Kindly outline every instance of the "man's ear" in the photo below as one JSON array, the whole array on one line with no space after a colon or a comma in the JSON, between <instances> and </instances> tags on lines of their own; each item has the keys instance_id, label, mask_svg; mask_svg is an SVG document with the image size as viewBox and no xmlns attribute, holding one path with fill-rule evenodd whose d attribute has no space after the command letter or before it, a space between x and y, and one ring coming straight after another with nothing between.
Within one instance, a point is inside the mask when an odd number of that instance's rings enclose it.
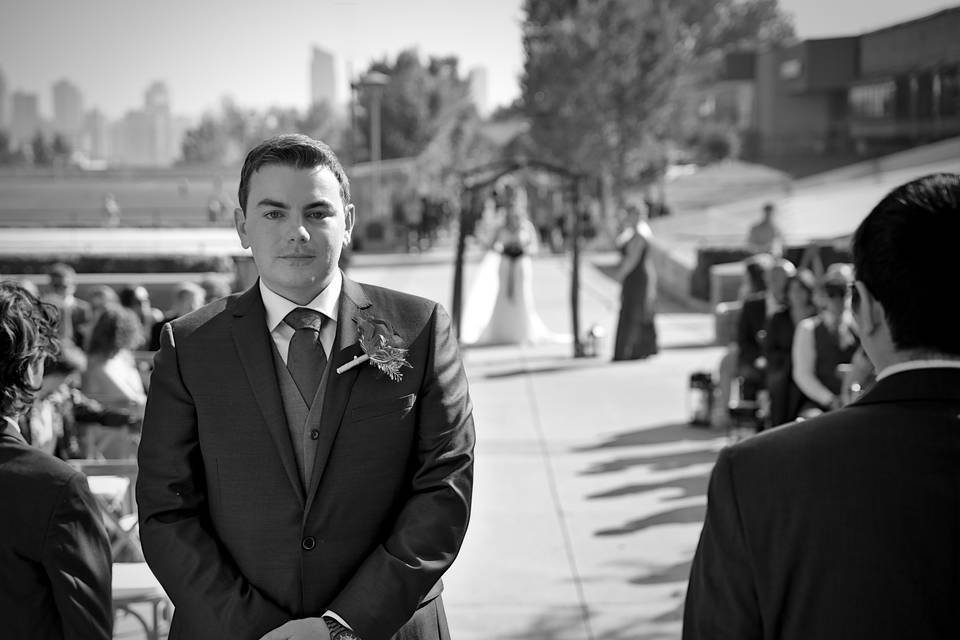
<instances>
[{"instance_id":1,"label":"man's ear","mask_svg":"<svg viewBox=\"0 0 960 640\"><path fill-rule=\"evenodd\" d=\"M250 248L250 244L247 238L245 227L245 215L243 209L237 206L234 211L234 216L235 226L243 248L246 249Z\"/></svg>"},{"instance_id":2,"label":"man's ear","mask_svg":"<svg viewBox=\"0 0 960 640\"><path fill-rule=\"evenodd\" d=\"M351 203L346 206L344 210L345 216L345 230L343 244L345 245L349 245L352 238L352 234L355 222L355 206Z\"/></svg>"},{"instance_id":3,"label":"man's ear","mask_svg":"<svg viewBox=\"0 0 960 640\"><path fill-rule=\"evenodd\" d=\"M872 294L863 282L858 280L854 282L855 293L859 300L859 304L855 312L857 323L859 330L862 335L874 335L886 323L885 311L882 305Z\"/></svg>"}]
</instances>

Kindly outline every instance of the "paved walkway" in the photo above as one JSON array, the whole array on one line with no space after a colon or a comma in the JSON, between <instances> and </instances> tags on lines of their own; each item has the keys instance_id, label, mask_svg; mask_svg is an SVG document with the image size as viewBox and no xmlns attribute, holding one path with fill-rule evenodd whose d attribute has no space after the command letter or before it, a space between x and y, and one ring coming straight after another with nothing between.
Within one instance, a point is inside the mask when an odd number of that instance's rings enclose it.
<instances>
[{"instance_id":1,"label":"paved walkway","mask_svg":"<svg viewBox=\"0 0 960 640\"><path fill-rule=\"evenodd\" d=\"M607 329L606 357L573 360L570 345L465 349L464 358L471 384L478 435L474 517L462 553L446 578L445 603L455 640L527 639L534 640L679 638L683 596L690 562L701 527L707 480L717 452L725 443L722 434L686 426L686 384L690 371L716 366L721 350L708 345L712 337L712 318L670 305L657 318L663 352L648 361L615 364L608 362L617 310L618 286L588 266L585 270L581 308L584 327L596 322ZM418 266L376 265L357 258L351 277L420 294L449 304L453 268L441 261L422 261ZM536 306L549 328L569 333L569 287L567 259L547 256L534 262ZM612 257L601 255L587 258L602 263ZM472 263L465 274L470 283Z\"/></svg>"}]
</instances>

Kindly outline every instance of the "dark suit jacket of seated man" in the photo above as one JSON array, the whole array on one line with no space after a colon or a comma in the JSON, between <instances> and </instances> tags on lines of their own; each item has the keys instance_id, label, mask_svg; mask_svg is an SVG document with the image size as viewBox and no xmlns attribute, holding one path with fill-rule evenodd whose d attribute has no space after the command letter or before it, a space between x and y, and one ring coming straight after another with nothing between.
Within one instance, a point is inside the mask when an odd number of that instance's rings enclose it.
<instances>
[{"instance_id":1,"label":"dark suit jacket of seated man","mask_svg":"<svg viewBox=\"0 0 960 640\"><path fill-rule=\"evenodd\" d=\"M711 478L706 518L692 567L685 608L683 636L686 640L937 639L960 637L960 340L957 296L940 289L940 278L956 271L953 245L960 232L960 176L942 173L902 186L882 200L856 231L853 243L856 277L853 307L865 350L880 372L878 383L855 403L821 417L765 433L722 451Z\"/></svg>"},{"instance_id":2,"label":"dark suit jacket of seated man","mask_svg":"<svg viewBox=\"0 0 960 640\"><path fill-rule=\"evenodd\" d=\"M448 633L440 598L440 577L457 557L470 512L474 435L471 402L449 316L435 302L347 279L336 268L341 241L348 241L354 217L346 179L330 148L303 136L280 136L251 151L242 174L237 224L243 245L252 247L261 280L245 292L220 300L171 322L164 331L152 378L139 453L138 495L144 555L176 606L170 639L286 637L288 625L316 624L322 614L338 618L362 640L386 640L403 628L404 638L446 638ZM281 304L310 307L323 297L327 287L343 287L332 313L318 333L330 358L304 423L293 422L289 379L294 337L287 356L276 337L285 322L270 327L264 295ZM396 380L368 362L337 372L363 353L358 334L367 321L401 342L409 365ZM326 638L326 627L313 632L295 637Z\"/></svg>"}]
</instances>

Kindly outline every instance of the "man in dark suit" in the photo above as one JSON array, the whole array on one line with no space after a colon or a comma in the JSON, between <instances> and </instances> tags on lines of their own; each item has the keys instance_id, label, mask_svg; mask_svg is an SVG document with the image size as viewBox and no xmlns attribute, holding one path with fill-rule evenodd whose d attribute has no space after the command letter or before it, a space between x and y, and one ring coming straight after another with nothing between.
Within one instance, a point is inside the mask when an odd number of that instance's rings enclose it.
<instances>
[{"instance_id":1,"label":"man in dark suit","mask_svg":"<svg viewBox=\"0 0 960 640\"><path fill-rule=\"evenodd\" d=\"M71 341L78 346L84 347L84 333L89 330L93 317L92 307L89 303L75 296L76 288L76 271L70 266L64 263L56 263L49 268L51 294L46 299L60 308L62 315L60 326L62 337Z\"/></svg>"},{"instance_id":2,"label":"man in dark suit","mask_svg":"<svg viewBox=\"0 0 960 640\"><path fill-rule=\"evenodd\" d=\"M691 572L684 617L684 639L927 639L960 638L960 564L960 377L960 338L957 296L941 287L956 270L955 243L960 234L960 175L938 173L901 186L884 198L863 221L852 239L855 273L853 308L864 349L880 373L876 385L855 403L815 419L774 430L722 451L711 478L706 518Z\"/></svg>"},{"instance_id":3,"label":"man in dark suit","mask_svg":"<svg viewBox=\"0 0 960 640\"><path fill-rule=\"evenodd\" d=\"M43 379L45 357L56 353L58 310L52 305L42 303L15 283L0 283L0 495L2 499L0 522L0 637L12 640L110 640L113 626L110 547L97 504L88 487L85 476L62 461L27 444L17 424L17 418L30 404Z\"/></svg>"},{"instance_id":4,"label":"man in dark suit","mask_svg":"<svg viewBox=\"0 0 960 640\"><path fill-rule=\"evenodd\" d=\"M242 170L235 222L243 247L251 249L261 279L247 291L215 302L166 325L155 363L139 451L138 498L144 556L176 606L169 638L225 638L444 639L449 637L440 594L440 578L456 557L467 527L471 501L474 434L471 400L448 314L435 302L349 280L336 268L342 246L349 242L355 218L347 177L329 146L304 136L290 135L268 140L249 152Z\"/></svg>"}]
</instances>

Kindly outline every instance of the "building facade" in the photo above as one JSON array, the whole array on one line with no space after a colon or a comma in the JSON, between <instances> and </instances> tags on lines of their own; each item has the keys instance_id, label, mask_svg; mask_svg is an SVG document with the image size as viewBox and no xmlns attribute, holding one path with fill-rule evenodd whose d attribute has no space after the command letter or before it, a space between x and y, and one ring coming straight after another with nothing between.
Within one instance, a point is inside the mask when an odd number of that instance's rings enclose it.
<instances>
[{"instance_id":1,"label":"building facade","mask_svg":"<svg viewBox=\"0 0 960 640\"><path fill-rule=\"evenodd\" d=\"M336 91L335 60L333 54L319 47L313 47L310 71L311 93L311 106L325 101L331 107L336 107Z\"/></svg>"},{"instance_id":2,"label":"building facade","mask_svg":"<svg viewBox=\"0 0 960 640\"><path fill-rule=\"evenodd\" d=\"M83 128L84 111L82 94L78 88L68 80L62 78L52 86L53 117L53 128L55 132L61 134L74 146L79 142Z\"/></svg>"},{"instance_id":3,"label":"building facade","mask_svg":"<svg viewBox=\"0 0 960 640\"><path fill-rule=\"evenodd\" d=\"M12 93L11 108L10 133L13 146L24 146L29 145L33 137L41 130L42 124L39 113L37 94L18 91Z\"/></svg>"}]
</instances>

